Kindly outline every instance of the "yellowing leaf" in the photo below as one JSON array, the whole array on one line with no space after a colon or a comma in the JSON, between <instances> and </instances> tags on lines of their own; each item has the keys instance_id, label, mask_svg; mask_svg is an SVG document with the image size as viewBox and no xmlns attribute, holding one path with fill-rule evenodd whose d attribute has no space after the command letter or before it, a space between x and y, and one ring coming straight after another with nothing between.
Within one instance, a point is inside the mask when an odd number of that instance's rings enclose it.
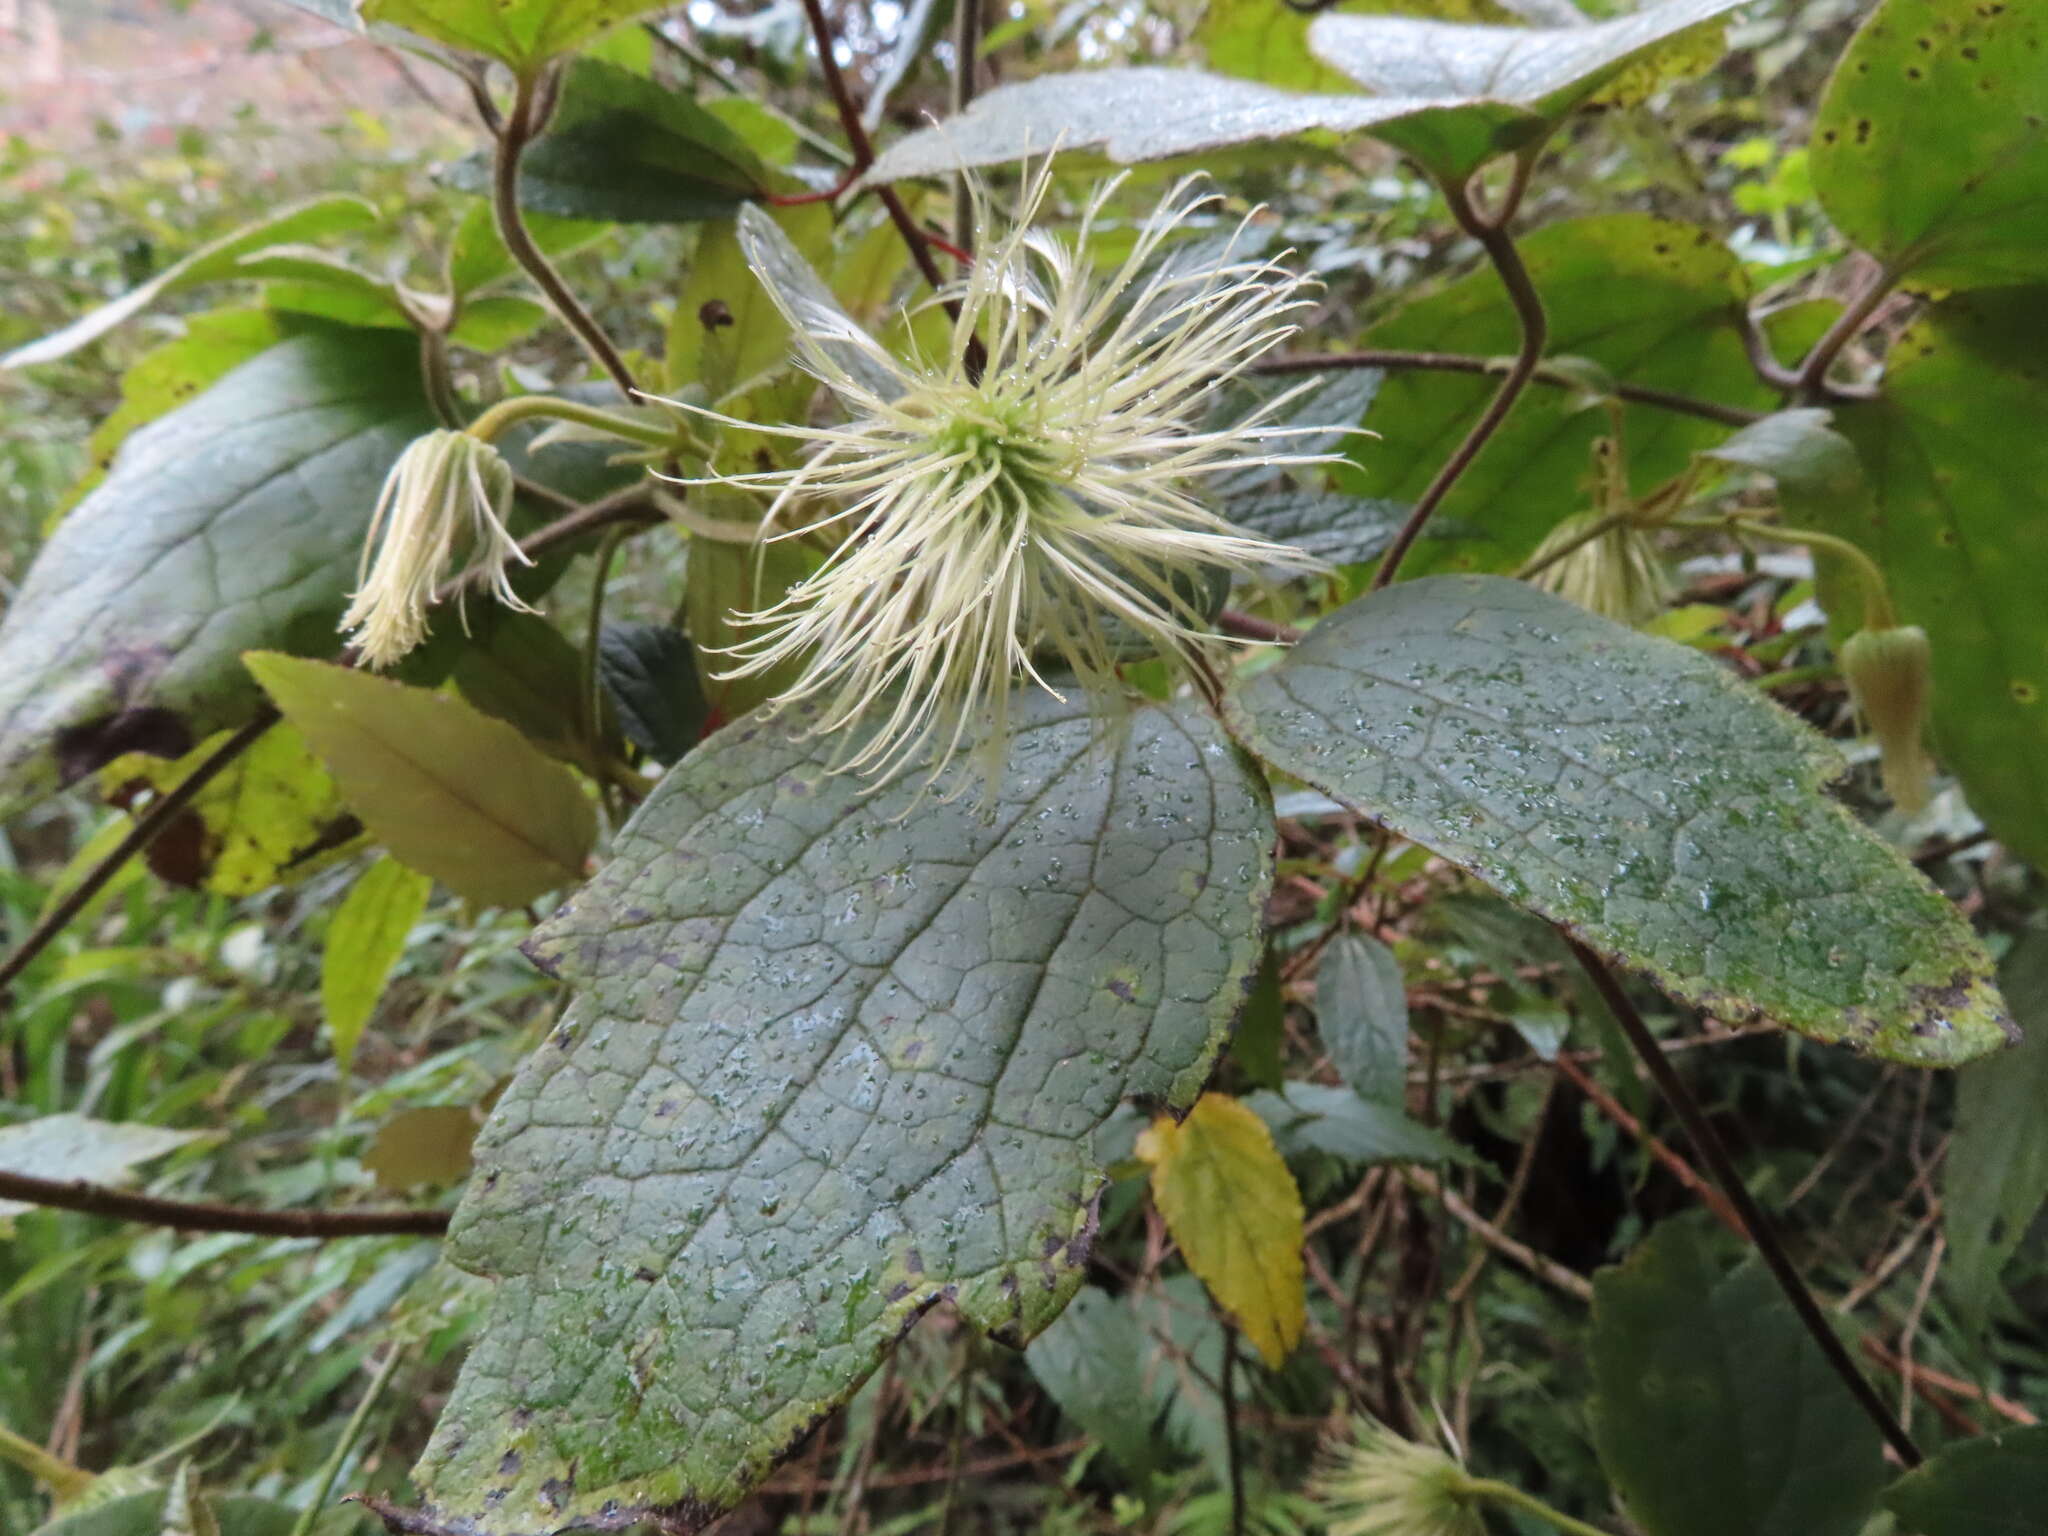
<instances>
[{"instance_id":1,"label":"yellowing leaf","mask_svg":"<svg viewBox=\"0 0 2048 1536\"><path fill-rule=\"evenodd\" d=\"M321 995L336 1060L344 1072L350 1067L362 1032L427 901L433 881L395 859L386 857L366 871L351 888L329 927L322 959Z\"/></svg>"},{"instance_id":2,"label":"yellowing leaf","mask_svg":"<svg viewBox=\"0 0 2048 1536\"><path fill-rule=\"evenodd\" d=\"M356 842L360 828L351 822L333 778L296 729L280 722L208 784L149 850L150 868L168 882L233 896L246 895L317 870ZM138 792L157 794L173 789L218 748L230 733L222 731L177 760L140 753L123 754L100 771L100 785L108 799L133 810Z\"/></svg>"},{"instance_id":3,"label":"yellowing leaf","mask_svg":"<svg viewBox=\"0 0 2048 1536\"><path fill-rule=\"evenodd\" d=\"M453 1183L465 1175L471 1166L473 1145L479 1126L473 1113L464 1106L426 1106L401 1111L381 1127L361 1162L374 1174L380 1188L399 1194L420 1185Z\"/></svg>"},{"instance_id":4,"label":"yellowing leaf","mask_svg":"<svg viewBox=\"0 0 2048 1536\"><path fill-rule=\"evenodd\" d=\"M1301 1337L1306 1316L1302 1256L1304 1212L1297 1187L1260 1116L1233 1098L1206 1093L1181 1122L1162 1115L1137 1139L1136 1155L1150 1166L1153 1199L1187 1262L1220 1306L1229 1312L1269 1365L1277 1368Z\"/></svg>"},{"instance_id":5,"label":"yellowing leaf","mask_svg":"<svg viewBox=\"0 0 2048 1536\"><path fill-rule=\"evenodd\" d=\"M577 779L508 724L488 717L462 700L339 666L265 651L244 656L251 673L331 769L344 797L374 835L400 860L480 905L517 906L580 877L596 832L595 812Z\"/></svg>"}]
</instances>

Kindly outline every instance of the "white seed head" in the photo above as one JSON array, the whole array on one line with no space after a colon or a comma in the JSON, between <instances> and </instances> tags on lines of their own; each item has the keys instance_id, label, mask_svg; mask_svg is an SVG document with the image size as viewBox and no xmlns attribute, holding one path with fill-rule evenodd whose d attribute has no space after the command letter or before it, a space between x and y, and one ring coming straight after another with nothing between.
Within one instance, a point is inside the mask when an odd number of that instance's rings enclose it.
<instances>
[{"instance_id":1,"label":"white seed head","mask_svg":"<svg viewBox=\"0 0 2048 1536\"><path fill-rule=\"evenodd\" d=\"M1311 1490L1323 1509L1329 1536L1485 1536L1486 1526L1473 1479L1455 1459L1436 1447L1404 1440L1373 1420L1360 1418L1353 1423L1348 1442L1333 1448L1314 1478Z\"/></svg>"},{"instance_id":2,"label":"white seed head","mask_svg":"<svg viewBox=\"0 0 2048 1536\"><path fill-rule=\"evenodd\" d=\"M513 591L507 574L511 563L531 564L505 525L514 493L514 474L494 448L463 431L435 430L411 442L389 471L374 511L358 573L358 588L339 626L370 665L379 669L395 664L426 638L432 597L459 557L466 577L480 578L500 602L522 611L532 611Z\"/></svg>"},{"instance_id":3,"label":"white seed head","mask_svg":"<svg viewBox=\"0 0 2048 1536\"><path fill-rule=\"evenodd\" d=\"M998 219L985 186L970 177L976 255L965 276L938 298L959 308L942 356L897 359L839 312L782 296L804 366L831 388L850 418L840 427L774 429L812 447L797 468L717 478L774 494L764 524L777 538L828 533L834 550L815 574L739 620L756 631L730 649L730 677L761 673L802 657L803 673L775 702L811 701L817 732L868 723L840 765L883 781L924 760L935 780L966 741L979 738L992 782L1007 738L1006 700L1019 678L1056 693L1046 674L1065 669L1095 695L1112 690L1117 654L1134 639L1183 662L1212 640L1203 594L1221 573L1314 568L1313 558L1238 530L1196 499L1202 478L1260 466L1327 462L1330 456L1276 452L1277 440L1324 429L1271 424L1300 391L1287 390L1221 430L1204 422L1218 387L1291 332L1312 284L1269 262L1238 257L1243 222L1229 242L1162 252L1169 235L1218 198L1192 177L1169 192L1113 274L1098 275L1086 251L1117 181L1095 193L1070 241L1032 225L1050 189L1049 162L1028 176L1013 215Z\"/></svg>"}]
</instances>

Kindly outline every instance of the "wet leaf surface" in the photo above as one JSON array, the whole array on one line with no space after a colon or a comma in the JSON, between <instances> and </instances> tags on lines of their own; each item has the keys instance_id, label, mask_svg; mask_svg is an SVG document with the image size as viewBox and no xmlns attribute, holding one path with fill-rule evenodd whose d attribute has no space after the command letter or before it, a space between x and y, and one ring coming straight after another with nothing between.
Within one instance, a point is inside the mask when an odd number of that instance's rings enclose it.
<instances>
[{"instance_id":1,"label":"wet leaf surface","mask_svg":"<svg viewBox=\"0 0 2048 1536\"><path fill-rule=\"evenodd\" d=\"M1689 1002L1734 1018L1762 1015L1822 1041L1839 1041L1897 1061L1946 1066L2001 1047L2012 1031L1983 950L1951 903L1822 791L1842 765L1826 741L1697 652L1620 627L1525 585L1491 577L1437 577L1398 585L1338 610L1280 662L1242 685L1230 708L1245 741L1270 761L1486 880L1512 901L1564 925Z\"/></svg>"},{"instance_id":2,"label":"wet leaf surface","mask_svg":"<svg viewBox=\"0 0 2048 1536\"><path fill-rule=\"evenodd\" d=\"M1021 1344L1053 1319L1081 1280L1101 1175L1091 1137L1128 1096L1184 1108L1196 1098L1258 956L1272 828L1264 792L1212 722L1146 705L1098 727L1083 707L1032 694L1013 702L1015 733L999 800L913 801L913 785L879 791L827 768L842 743L798 739L803 721L740 721L690 753L634 816L602 874L536 935L530 953L579 987L578 1003L505 1094L477 1146L478 1167L450 1238L454 1261L499 1281L490 1317L420 1467L426 1528L506 1536L585 1525L621 1529L652 1509L687 1531L734 1502L868 1375L904 1327L942 1298L975 1325Z\"/></svg>"}]
</instances>

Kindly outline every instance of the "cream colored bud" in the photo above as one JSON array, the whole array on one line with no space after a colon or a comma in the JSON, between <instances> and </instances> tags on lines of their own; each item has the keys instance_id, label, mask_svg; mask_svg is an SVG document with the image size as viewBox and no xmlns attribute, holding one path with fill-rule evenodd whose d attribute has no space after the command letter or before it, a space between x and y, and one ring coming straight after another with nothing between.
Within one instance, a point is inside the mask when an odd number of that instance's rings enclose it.
<instances>
[{"instance_id":1,"label":"cream colored bud","mask_svg":"<svg viewBox=\"0 0 2048 1536\"><path fill-rule=\"evenodd\" d=\"M1927 635L1920 626L1897 626L1859 631L1842 646L1839 660L1854 702L1879 747L1882 783L1898 809L1910 814L1923 809L1929 799L1931 767L1923 742L1931 701L1931 649Z\"/></svg>"},{"instance_id":2,"label":"cream colored bud","mask_svg":"<svg viewBox=\"0 0 2048 1536\"><path fill-rule=\"evenodd\" d=\"M410 443L389 472L373 514L358 575L358 589L339 625L372 668L393 666L426 637L432 598L459 559L465 573L481 577L501 603L531 612L510 586L507 572L512 563L530 564L506 526L514 493L514 475L495 448L463 431L435 430Z\"/></svg>"},{"instance_id":3,"label":"cream colored bud","mask_svg":"<svg viewBox=\"0 0 2048 1536\"><path fill-rule=\"evenodd\" d=\"M1638 628L1658 617L1669 603L1672 593L1666 568L1648 532L1622 521L1588 538L1588 532L1605 519L1601 512L1584 512L1560 521L1531 557L1531 563L1542 566L1532 579L1535 585L1616 622Z\"/></svg>"},{"instance_id":4,"label":"cream colored bud","mask_svg":"<svg viewBox=\"0 0 2048 1536\"><path fill-rule=\"evenodd\" d=\"M1330 1451L1310 1487L1324 1511L1328 1536L1487 1536L1479 1485L1455 1459L1436 1447L1405 1440L1370 1419L1355 1420L1349 1440Z\"/></svg>"}]
</instances>

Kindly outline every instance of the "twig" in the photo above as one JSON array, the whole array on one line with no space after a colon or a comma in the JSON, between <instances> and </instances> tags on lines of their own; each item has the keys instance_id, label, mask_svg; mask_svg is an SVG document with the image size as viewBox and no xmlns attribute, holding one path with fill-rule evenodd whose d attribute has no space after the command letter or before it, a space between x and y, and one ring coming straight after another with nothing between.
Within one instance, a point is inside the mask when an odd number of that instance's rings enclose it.
<instances>
[{"instance_id":1,"label":"twig","mask_svg":"<svg viewBox=\"0 0 2048 1536\"><path fill-rule=\"evenodd\" d=\"M1740 1217L1756 1249L1821 1352L1905 1466L1916 1467L1924 1460L1918 1447L1857 1366L1822 1313L1814 1295L1792 1263L1773 1224L1751 1194L1726 1147L1684 1081L1659 1048L1641 1016L1604 960L1567 933L1564 937L1646 1069L1684 1126L1691 1141Z\"/></svg>"},{"instance_id":2,"label":"twig","mask_svg":"<svg viewBox=\"0 0 2048 1536\"><path fill-rule=\"evenodd\" d=\"M1548 327L1544 307L1505 223L1512 215L1531 163L1526 155L1517 164L1514 181L1497 215L1484 217L1471 201L1469 186L1445 186L1447 204L1460 226L1478 241L1504 284L1521 327L1521 344L1514 361L1489 404L1422 493L1379 564L1371 584L1375 591L1392 583L1406 555L1442 502L1497 430L1538 370L1547 343Z\"/></svg>"},{"instance_id":3,"label":"twig","mask_svg":"<svg viewBox=\"0 0 2048 1536\"><path fill-rule=\"evenodd\" d=\"M1216 617L1217 628L1224 633L1243 638L1281 644L1294 644L1303 637L1304 631L1289 625L1239 611L1225 608Z\"/></svg>"},{"instance_id":4,"label":"twig","mask_svg":"<svg viewBox=\"0 0 2048 1536\"><path fill-rule=\"evenodd\" d=\"M1440 1200L1447 1212L1475 1235L1479 1240L1538 1279L1588 1304L1592 1299L1592 1287L1585 1277L1505 1233L1449 1188L1433 1172L1420 1168L1407 1168L1402 1171L1403 1180L1421 1193Z\"/></svg>"},{"instance_id":5,"label":"twig","mask_svg":"<svg viewBox=\"0 0 2048 1536\"><path fill-rule=\"evenodd\" d=\"M1498 376L1513 367L1512 360L1472 355L1398 349L1362 349L1336 353L1291 355L1254 362L1246 371L1256 375L1285 375L1353 368L1373 368L1391 371L1435 371ZM1740 427L1757 421L1762 413L1649 386L1615 383L1612 393L1622 400ZM1530 381L1556 388L1585 389L1585 380L1555 368L1537 367Z\"/></svg>"},{"instance_id":6,"label":"twig","mask_svg":"<svg viewBox=\"0 0 2048 1536\"><path fill-rule=\"evenodd\" d=\"M1803 400L1818 401L1829 392L1827 373L1839 354L1861 331L1892 290L1895 279L1888 268L1880 265L1803 360L1793 380L1796 391Z\"/></svg>"},{"instance_id":7,"label":"twig","mask_svg":"<svg viewBox=\"0 0 2048 1536\"><path fill-rule=\"evenodd\" d=\"M1736 1237L1746 1239L1748 1235L1739 1215L1719 1191L1667 1144L1646 1130L1640 1120L1564 1054L1552 1061L1558 1073L1571 1081L1608 1119L1629 1135L1711 1211L1714 1216Z\"/></svg>"},{"instance_id":8,"label":"twig","mask_svg":"<svg viewBox=\"0 0 2048 1536\"><path fill-rule=\"evenodd\" d=\"M819 0L803 0L827 89L833 100L853 155L853 171L862 175L875 161L873 146L835 55L835 38ZM935 290L944 287L944 280L932 256L927 239L891 185L878 185L875 189L924 278Z\"/></svg>"},{"instance_id":9,"label":"twig","mask_svg":"<svg viewBox=\"0 0 2048 1536\"><path fill-rule=\"evenodd\" d=\"M1854 1312L1871 1296L1883 1287L1926 1238L1940 1220L1941 1210L1938 1205L1928 1211L1893 1249L1885 1255L1873 1269L1853 1286L1836 1304L1835 1309L1838 1314L1846 1316Z\"/></svg>"},{"instance_id":10,"label":"twig","mask_svg":"<svg viewBox=\"0 0 2048 1536\"><path fill-rule=\"evenodd\" d=\"M201 791L282 717L266 703L250 721L232 734L175 787L162 795L140 816L114 849L80 879L77 885L42 917L0 968L0 997L4 997L7 989L129 860L152 844Z\"/></svg>"},{"instance_id":11,"label":"twig","mask_svg":"<svg viewBox=\"0 0 2048 1536\"><path fill-rule=\"evenodd\" d=\"M494 126L493 182L492 203L500 236L513 258L542 291L558 314L629 401L638 399L636 380L616 347L533 241L525 225L518 201L519 163L528 144L540 133L551 110L554 76L539 81L523 76L517 82L510 113Z\"/></svg>"},{"instance_id":12,"label":"twig","mask_svg":"<svg viewBox=\"0 0 2048 1536\"><path fill-rule=\"evenodd\" d=\"M1903 1359L1873 1334L1865 1334L1861 1340L1862 1349L1881 1367L1921 1384L1923 1397L1932 1389L1981 1403L2011 1422L2026 1426L2039 1423L2037 1416L2024 1406L2000 1395L1988 1392L1976 1384Z\"/></svg>"},{"instance_id":13,"label":"twig","mask_svg":"<svg viewBox=\"0 0 2048 1536\"><path fill-rule=\"evenodd\" d=\"M450 1212L426 1209L285 1210L166 1199L79 1181L47 1179L0 1169L0 1198L184 1231L208 1231L315 1238L333 1238L366 1235L440 1235L448 1227Z\"/></svg>"}]
</instances>

